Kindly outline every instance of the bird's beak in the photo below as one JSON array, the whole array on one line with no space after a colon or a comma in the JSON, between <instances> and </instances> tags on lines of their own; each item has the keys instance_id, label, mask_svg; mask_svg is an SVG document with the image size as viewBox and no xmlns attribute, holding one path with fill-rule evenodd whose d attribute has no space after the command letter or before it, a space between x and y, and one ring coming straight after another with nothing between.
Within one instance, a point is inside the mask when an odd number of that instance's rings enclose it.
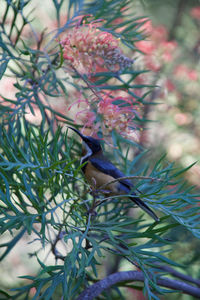
<instances>
[{"instance_id":1,"label":"bird's beak","mask_svg":"<svg viewBox=\"0 0 200 300\"><path fill-rule=\"evenodd\" d=\"M83 155L84 155L89 151L87 143L87 136L83 135L81 132L76 129L72 127L69 126L67 127L71 129L78 134L81 138L83 142L82 145L83 143Z\"/></svg>"},{"instance_id":2,"label":"bird's beak","mask_svg":"<svg viewBox=\"0 0 200 300\"><path fill-rule=\"evenodd\" d=\"M71 129L78 134L82 139L83 141L85 138L85 137L81 132L76 129L72 127L69 126L67 127Z\"/></svg>"}]
</instances>

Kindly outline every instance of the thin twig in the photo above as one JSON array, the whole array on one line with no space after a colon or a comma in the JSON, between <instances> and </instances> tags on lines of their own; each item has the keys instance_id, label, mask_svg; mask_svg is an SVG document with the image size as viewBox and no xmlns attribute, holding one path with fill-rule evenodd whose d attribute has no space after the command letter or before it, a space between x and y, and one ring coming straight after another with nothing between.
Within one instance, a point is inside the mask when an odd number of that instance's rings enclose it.
<instances>
[{"instance_id":1,"label":"thin twig","mask_svg":"<svg viewBox=\"0 0 200 300\"><path fill-rule=\"evenodd\" d=\"M93 93L101 102L102 98L98 93L97 91L96 93L96 91L89 83L84 77L85 76L81 76L83 75L79 73L75 67L71 65L71 67L75 72L78 76L80 76L81 79L85 82L88 87Z\"/></svg>"},{"instance_id":2,"label":"thin twig","mask_svg":"<svg viewBox=\"0 0 200 300\"><path fill-rule=\"evenodd\" d=\"M65 260L65 257L59 253L56 247L57 243L63 238L62 227L61 227L57 235L56 234L56 238L55 240L52 244L51 246L51 250L55 257L56 262L58 258L59 259L63 261Z\"/></svg>"}]
</instances>

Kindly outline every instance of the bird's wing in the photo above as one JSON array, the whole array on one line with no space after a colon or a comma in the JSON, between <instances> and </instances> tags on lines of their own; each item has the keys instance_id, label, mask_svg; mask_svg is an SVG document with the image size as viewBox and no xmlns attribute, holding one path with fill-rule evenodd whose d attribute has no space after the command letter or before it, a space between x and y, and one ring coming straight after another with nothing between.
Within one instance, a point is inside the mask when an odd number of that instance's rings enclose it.
<instances>
[{"instance_id":1,"label":"bird's wing","mask_svg":"<svg viewBox=\"0 0 200 300\"><path fill-rule=\"evenodd\" d=\"M90 158L89 159L89 160L95 168L102 172L111 176L115 179L122 177L125 177L125 175L109 161L103 157L102 159L94 156ZM159 219L153 211L135 194L136 193L132 191L131 194L130 199L136 204L150 215L155 221L159 221ZM132 188L133 188L133 185L129 180L125 179L121 179L123 180L119 180L120 188L120 189L126 193L129 193Z\"/></svg>"},{"instance_id":2,"label":"bird's wing","mask_svg":"<svg viewBox=\"0 0 200 300\"><path fill-rule=\"evenodd\" d=\"M122 172L109 161L108 160L103 158L103 159L95 157L92 157L89 159L93 166L99 170L100 171L106 174L111 176L115 179L122 177L126 177L123 172ZM130 181L126 179L123 179L119 181L120 183L130 190L133 186L133 185Z\"/></svg>"}]
</instances>

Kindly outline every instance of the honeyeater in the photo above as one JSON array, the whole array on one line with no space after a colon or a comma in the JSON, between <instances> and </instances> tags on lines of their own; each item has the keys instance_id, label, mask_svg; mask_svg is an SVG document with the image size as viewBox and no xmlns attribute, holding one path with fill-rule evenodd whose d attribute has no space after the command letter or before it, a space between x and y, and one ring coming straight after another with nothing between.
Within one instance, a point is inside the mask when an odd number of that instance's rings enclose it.
<instances>
[{"instance_id":1,"label":"honeyeater","mask_svg":"<svg viewBox=\"0 0 200 300\"><path fill-rule=\"evenodd\" d=\"M77 133L81 138L83 142L83 155L81 159L81 165L83 164L82 170L87 181L91 186L93 190L98 190L105 193L110 196L117 195L123 195L128 194L130 199L137 205L153 218L155 221L159 221L159 219L153 211L138 197L134 191L133 192L134 187L131 181L121 178L126 177L117 167L108 160L104 154L99 140L92 137L83 135L80 131L72 127L68 127ZM112 181L116 179L120 179L113 183Z\"/></svg>"}]
</instances>

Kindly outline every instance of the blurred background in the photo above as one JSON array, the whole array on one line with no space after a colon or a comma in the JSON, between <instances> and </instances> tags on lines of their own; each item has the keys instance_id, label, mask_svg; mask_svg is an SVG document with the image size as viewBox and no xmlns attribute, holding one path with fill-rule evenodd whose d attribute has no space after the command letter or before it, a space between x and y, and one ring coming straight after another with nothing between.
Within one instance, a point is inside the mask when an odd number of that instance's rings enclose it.
<instances>
[{"instance_id":1,"label":"blurred background","mask_svg":"<svg viewBox=\"0 0 200 300\"><path fill-rule=\"evenodd\" d=\"M199 195L200 180L200 98L200 1L180 0L175 1L171 0L161 1L157 0L151 1L145 0L138 3L138 10L141 14L149 17L149 22L147 22L144 29L148 38L144 41L138 42L138 48L146 54L139 58L139 64L143 65L152 72L142 79L149 83L157 86L147 100L152 103L144 113L146 118L151 121L146 124L147 130L140 135L140 143L146 147L152 149L151 154L153 158L160 157L162 153L166 153L168 161L174 162L182 168L184 168L196 162L183 176L188 183L196 186L196 191ZM191 276L200 278L200 262L199 249L200 243L189 234L182 229L176 230L171 231L171 237L173 241L177 241L175 251L168 256L179 263L183 263ZM171 294L170 299L192 299L192 297L180 294L176 296Z\"/></svg>"},{"instance_id":2,"label":"blurred background","mask_svg":"<svg viewBox=\"0 0 200 300\"><path fill-rule=\"evenodd\" d=\"M147 16L149 20L141 27L146 38L144 41L140 41L135 44L143 54L137 52L134 56L136 69L147 69L151 71L138 77L136 81L140 84L145 83L155 87L146 99L150 105L142 112L146 122L146 129L139 133L139 144L151 150L152 161L166 153L168 161L174 162L183 169L196 161L197 163L183 175L188 183L196 186L197 194L200 188L200 81L200 0L133 0L130 5L134 16ZM0 288L11 288L22 281L16 277L37 272L34 260L29 259L28 254L29 250L24 240L24 245L20 244L15 248L1 265L1 271ZM193 277L200 276L199 242L188 233L177 229L171 232L171 239L178 242L174 252L170 252L169 257L173 260L186 265L189 274ZM45 29L45 32L53 32L58 26L50 0L33 0L34 13L36 17L33 23L34 30L40 32ZM0 93L9 98L14 98L15 90L13 84L16 79L4 76L0 83ZM127 299L143 299L141 293L137 294L127 291ZM188 296L177 295L169 296L173 299L193 299ZM37 122L39 117L30 116L32 122ZM63 24L66 20L66 15L63 9ZM25 38L29 38L29 32L24 32ZM44 255L48 254L47 250Z\"/></svg>"},{"instance_id":3,"label":"blurred background","mask_svg":"<svg viewBox=\"0 0 200 300\"><path fill-rule=\"evenodd\" d=\"M159 103L159 105L151 105L146 113L148 119L156 121L147 124L148 130L144 134L142 142L146 145L151 147L155 156L160 155L161 152L166 152L168 160L178 162L183 168L197 161L197 164L194 166L184 175L189 182L200 187L200 166L199 162L200 152L200 121L199 117L200 113L199 91L200 87L199 83L200 65L199 61L200 53L200 35L199 31L200 19L200 1L190 1L184 0L170 1L141 1L139 7L141 13L148 16L150 20L146 25L146 31L148 36L146 40L138 43L139 48L147 55L141 58L145 66L152 71L147 77L151 84L158 85L148 99L154 104Z\"/></svg>"}]
</instances>

